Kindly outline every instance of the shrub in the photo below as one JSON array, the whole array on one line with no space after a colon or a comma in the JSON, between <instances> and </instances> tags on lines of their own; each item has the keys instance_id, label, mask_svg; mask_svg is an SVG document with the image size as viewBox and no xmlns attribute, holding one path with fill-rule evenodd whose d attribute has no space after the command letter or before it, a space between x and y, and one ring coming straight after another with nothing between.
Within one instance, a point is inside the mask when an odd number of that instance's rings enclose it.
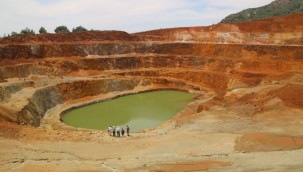
<instances>
[{"instance_id":1,"label":"shrub","mask_svg":"<svg viewBox=\"0 0 303 172\"><path fill-rule=\"evenodd\" d=\"M42 27L39 29L39 33L42 34L47 33L47 30L43 27Z\"/></svg>"},{"instance_id":2,"label":"shrub","mask_svg":"<svg viewBox=\"0 0 303 172\"><path fill-rule=\"evenodd\" d=\"M72 32L82 32L89 31L87 29L81 26L77 26L79 27L73 28Z\"/></svg>"},{"instance_id":3,"label":"shrub","mask_svg":"<svg viewBox=\"0 0 303 172\"><path fill-rule=\"evenodd\" d=\"M66 26L62 25L63 26L58 26L55 30L54 29L55 33L69 33L70 32L68 28Z\"/></svg>"},{"instance_id":4,"label":"shrub","mask_svg":"<svg viewBox=\"0 0 303 172\"><path fill-rule=\"evenodd\" d=\"M20 34L35 34L34 30L30 29L26 27L25 29L21 30Z\"/></svg>"},{"instance_id":5,"label":"shrub","mask_svg":"<svg viewBox=\"0 0 303 172\"><path fill-rule=\"evenodd\" d=\"M11 36L15 36L19 34L18 33L13 31L12 33L11 31Z\"/></svg>"}]
</instances>

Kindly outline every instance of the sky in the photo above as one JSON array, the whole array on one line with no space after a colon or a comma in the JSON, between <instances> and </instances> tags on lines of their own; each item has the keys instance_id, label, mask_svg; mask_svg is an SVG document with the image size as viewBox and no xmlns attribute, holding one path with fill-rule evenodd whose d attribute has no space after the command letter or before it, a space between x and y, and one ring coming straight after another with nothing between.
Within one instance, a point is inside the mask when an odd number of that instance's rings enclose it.
<instances>
[{"instance_id":1,"label":"sky","mask_svg":"<svg viewBox=\"0 0 303 172\"><path fill-rule=\"evenodd\" d=\"M62 25L68 26L69 30L80 25L88 29L101 30L122 30L131 33L155 29L175 27L192 26L205 26L218 23L227 15L238 12L244 9L258 7L266 5L274 0L0 0L0 35L9 34L13 31L18 32L27 27L34 30L37 34L40 27L43 26L48 32L53 33L55 28Z\"/></svg>"}]
</instances>

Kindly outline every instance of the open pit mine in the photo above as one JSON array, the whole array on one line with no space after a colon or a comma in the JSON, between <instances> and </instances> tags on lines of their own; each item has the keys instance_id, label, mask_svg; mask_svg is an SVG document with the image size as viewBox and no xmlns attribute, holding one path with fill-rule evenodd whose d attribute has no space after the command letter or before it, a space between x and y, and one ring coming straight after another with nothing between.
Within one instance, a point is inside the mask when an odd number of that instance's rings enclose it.
<instances>
[{"instance_id":1,"label":"open pit mine","mask_svg":"<svg viewBox=\"0 0 303 172\"><path fill-rule=\"evenodd\" d=\"M303 171L303 14L298 14L255 21L230 24L221 24L204 27L189 27L155 30L131 34L121 31L100 31L58 34L22 35L0 39L0 171L186 171ZM153 90L179 90L195 94L194 98L177 114L154 128L149 128L136 133L131 132L130 136L118 138L109 136L106 130L97 130L72 127L62 122L63 112L76 108L130 94Z\"/></svg>"}]
</instances>

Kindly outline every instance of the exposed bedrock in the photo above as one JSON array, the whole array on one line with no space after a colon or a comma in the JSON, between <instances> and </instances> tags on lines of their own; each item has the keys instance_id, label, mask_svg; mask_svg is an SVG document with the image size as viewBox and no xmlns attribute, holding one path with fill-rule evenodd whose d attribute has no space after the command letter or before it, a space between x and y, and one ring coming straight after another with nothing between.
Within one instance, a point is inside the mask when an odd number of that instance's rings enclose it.
<instances>
[{"instance_id":1,"label":"exposed bedrock","mask_svg":"<svg viewBox=\"0 0 303 172\"><path fill-rule=\"evenodd\" d=\"M34 75L63 76L68 75L72 76L81 73L87 76L102 75L136 76L145 77L167 77L182 80L183 82L195 84L217 92L224 92L228 89L236 87L233 82L243 83L240 86L254 86L259 84L263 81L281 80L290 77L294 74L303 70L303 60L298 60L262 59L262 60L239 58L206 58L198 56L146 55L128 55L121 57L73 58L69 59L50 59L38 62L27 64L4 67L0 67L0 75L1 79L5 79L14 77L21 78L25 78Z\"/></svg>"},{"instance_id":2,"label":"exposed bedrock","mask_svg":"<svg viewBox=\"0 0 303 172\"><path fill-rule=\"evenodd\" d=\"M0 79L4 79L17 77L20 78L24 78L30 75L31 74L36 74L40 73L39 68L36 67L38 66L32 63L27 63L29 64L21 64L17 65L9 66L0 67Z\"/></svg>"},{"instance_id":3,"label":"exposed bedrock","mask_svg":"<svg viewBox=\"0 0 303 172\"><path fill-rule=\"evenodd\" d=\"M52 87L43 88L36 90L32 96L33 97L28 98L28 102L18 113L17 119L18 123L26 124L30 124L35 126L39 126L40 124L40 120L44 115L45 112L49 109L57 105L58 104L63 103L63 99L61 95L58 93L60 93L56 87L52 86Z\"/></svg>"},{"instance_id":4,"label":"exposed bedrock","mask_svg":"<svg viewBox=\"0 0 303 172\"><path fill-rule=\"evenodd\" d=\"M283 73L291 73L303 71L303 60L275 60L265 59L261 60L247 59L231 59L209 58L204 58L197 56L156 56L158 55L150 56L142 56L133 56L119 57L89 58L59 59L49 60L28 64L23 64L12 66L0 67L0 79L4 80L4 79L17 77L18 78L25 78L31 75L54 75L59 76L72 74L73 72L77 72L85 70L94 70L96 74L101 74L105 71L114 70L163 70L168 69L175 70L180 69L184 75L192 73L201 74L205 74L209 73L215 76L214 73L218 76L222 75L227 76L235 76L238 78L252 78L256 76L263 77L269 75L280 75ZM154 73L149 74L162 75L166 75L166 72L158 73Z\"/></svg>"},{"instance_id":5,"label":"exposed bedrock","mask_svg":"<svg viewBox=\"0 0 303 172\"><path fill-rule=\"evenodd\" d=\"M302 46L255 45L233 44L212 44L190 43L131 43L113 43L80 43L68 44L64 43L60 44L33 44L29 45L25 44L17 45L4 45L0 47L0 59L32 58L61 57L71 57L76 56L85 57L89 55L119 55L136 53L139 54L152 54L175 55L192 55L205 57L238 58L245 58L252 57L276 59L302 59L303 50Z\"/></svg>"},{"instance_id":6,"label":"exposed bedrock","mask_svg":"<svg viewBox=\"0 0 303 172\"><path fill-rule=\"evenodd\" d=\"M0 83L0 102L2 102L7 100L12 96L10 95L20 90L25 87L29 87L33 85L33 82L29 81L16 81L18 82L7 83L3 82L5 83Z\"/></svg>"}]
</instances>

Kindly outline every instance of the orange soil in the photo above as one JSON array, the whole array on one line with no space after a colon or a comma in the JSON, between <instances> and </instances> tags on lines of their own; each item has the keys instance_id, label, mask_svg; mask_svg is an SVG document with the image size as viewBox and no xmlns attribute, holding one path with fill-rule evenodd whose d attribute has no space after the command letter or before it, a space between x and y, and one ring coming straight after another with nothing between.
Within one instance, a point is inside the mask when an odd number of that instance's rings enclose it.
<instances>
[{"instance_id":1,"label":"orange soil","mask_svg":"<svg viewBox=\"0 0 303 172\"><path fill-rule=\"evenodd\" d=\"M238 137L236 148L236 150L248 153L249 152L259 152L270 151L287 150L302 149L303 147L303 138L299 137L279 136L261 133L247 133L249 134L245 134L239 138Z\"/></svg>"}]
</instances>

